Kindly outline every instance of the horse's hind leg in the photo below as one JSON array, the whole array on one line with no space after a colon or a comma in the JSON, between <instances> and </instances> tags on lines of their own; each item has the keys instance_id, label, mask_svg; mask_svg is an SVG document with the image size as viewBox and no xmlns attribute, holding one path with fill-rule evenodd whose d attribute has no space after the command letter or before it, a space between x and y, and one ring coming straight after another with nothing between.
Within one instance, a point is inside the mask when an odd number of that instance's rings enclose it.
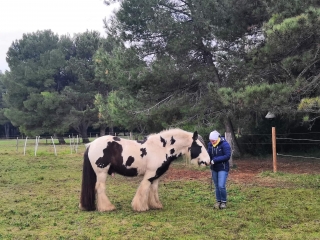
<instances>
[{"instance_id":1,"label":"horse's hind leg","mask_svg":"<svg viewBox=\"0 0 320 240\"><path fill-rule=\"evenodd\" d=\"M163 207L161 202L160 201L158 193L158 189L159 179L157 179L153 181L150 188L148 201L148 205L150 209L162 209Z\"/></svg>"},{"instance_id":2,"label":"horse's hind leg","mask_svg":"<svg viewBox=\"0 0 320 240\"><path fill-rule=\"evenodd\" d=\"M96 206L97 204L97 210L101 212L106 211L111 211L115 209L115 207L110 201L107 196L105 192L106 187L106 183L107 173L105 172L101 172L97 174L97 180L95 188L96 189L97 197L97 201Z\"/></svg>"}]
</instances>

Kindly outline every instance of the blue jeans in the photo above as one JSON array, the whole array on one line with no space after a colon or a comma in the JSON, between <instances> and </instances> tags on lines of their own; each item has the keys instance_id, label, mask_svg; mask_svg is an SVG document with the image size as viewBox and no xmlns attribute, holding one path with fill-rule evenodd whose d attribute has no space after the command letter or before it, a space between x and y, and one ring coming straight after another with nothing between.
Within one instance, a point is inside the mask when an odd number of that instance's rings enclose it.
<instances>
[{"instance_id":1,"label":"blue jeans","mask_svg":"<svg viewBox=\"0 0 320 240\"><path fill-rule=\"evenodd\" d=\"M225 171L221 171L215 172L217 171L211 171L212 173L212 177L215 187L215 193L217 202L227 202L227 196L226 185L228 174L229 173Z\"/></svg>"}]
</instances>

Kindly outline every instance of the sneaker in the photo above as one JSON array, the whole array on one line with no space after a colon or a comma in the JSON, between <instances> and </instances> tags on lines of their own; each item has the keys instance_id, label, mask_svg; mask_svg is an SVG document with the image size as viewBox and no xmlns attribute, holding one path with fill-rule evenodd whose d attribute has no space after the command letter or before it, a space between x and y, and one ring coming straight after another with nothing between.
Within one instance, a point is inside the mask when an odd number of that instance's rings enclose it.
<instances>
[{"instance_id":1,"label":"sneaker","mask_svg":"<svg viewBox=\"0 0 320 240\"><path fill-rule=\"evenodd\" d=\"M221 209L225 209L226 207L226 203L224 202L222 202L219 207Z\"/></svg>"},{"instance_id":2,"label":"sneaker","mask_svg":"<svg viewBox=\"0 0 320 240\"><path fill-rule=\"evenodd\" d=\"M215 210L216 209L219 209L220 207L221 202L216 202L214 205Z\"/></svg>"}]
</instances>

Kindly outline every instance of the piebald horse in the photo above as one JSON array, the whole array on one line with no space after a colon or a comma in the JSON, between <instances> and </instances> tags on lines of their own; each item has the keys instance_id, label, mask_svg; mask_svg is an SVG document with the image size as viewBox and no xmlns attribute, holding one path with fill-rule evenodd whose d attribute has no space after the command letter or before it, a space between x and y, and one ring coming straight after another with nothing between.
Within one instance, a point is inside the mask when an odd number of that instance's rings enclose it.
<instances>
[{"instance_id":1,"label":"piebald horse","mask_svg":"<svg viewBox=\"0 0 320 240\"><path fill-rule=\"evenodd\" d=\"M112 175L115 173L125 176L132 177L142 175L144 176L131 203L133 210L139 212L151 209L162 209L163 207L159 199L158 190L159 179L168 169L171 163L179 157L185 155L189 157L200 165L210 165L210 159L202 140L197 132L192 133L179 129L170 129L159 133L150 135L142 141L137 141L125 139L113 136L102 136L87 144L87 148L84 154L84 159L82 177L82 185L79 208L83 210L90 211L96 210L101 211L111 211L116 208L110 201L105 192L107 175Z\"/></svg>"}]
</instances>

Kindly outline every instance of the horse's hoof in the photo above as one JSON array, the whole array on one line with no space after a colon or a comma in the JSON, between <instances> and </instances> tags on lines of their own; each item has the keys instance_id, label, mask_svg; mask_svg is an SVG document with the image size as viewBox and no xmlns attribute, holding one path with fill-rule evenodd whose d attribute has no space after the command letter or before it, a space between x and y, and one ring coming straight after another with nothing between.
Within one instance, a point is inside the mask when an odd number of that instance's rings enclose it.
<instances>
[{"instance_id":1,"label":"horse's hoof","mask_svg":"<svg viewBox=\"0 0 320 240\"><path fill-rule=\"evenodd\" d=\"M102 208L98 208L98 211L101 212L107 212L114 211L116 209L115 206L113 206L113 205L108 207Z\"/></svg>"},{"instance_id":2,"label":"horse's hoof","mask_svg":"<svg viewBox=\"0 0 320 240\"><path fill-rule=\"evenodd\" d=\"M153 206L149 208L155 210L162 209L163 209L163 208L162 204L161 206Z\"/></svg>"},{"instance_id":3,"label":"horse's hoof","mask_svg":"<svg viewBox=\"0 0 320 240\"><path fill-rule=\"evenodd\" d=\"M149 210L149 207L144 208L140 208L132 207L133 210L137 212L144 212Z\"/></svg>"},{"instance_id":4,"label":"horse's hoof","mask_svg":"<svg viewBox=\"0 0 320 240\"><path fill-rule=\"evenodd\" d=\"M80 210L84 211L87 210L83 208L81 204L80 202L78 206Z\"/></svg>"},{"instance_id":5,"label":"horse's hoof","mask_svg":"<svg viewBox=\"0 0 320 240\"><path fill-rule=\"evenodd\" d=\"M150 209L144 209L136 210L134 209L135 212L145 212L149 210Z\"/></svg>"}]
</instances>

